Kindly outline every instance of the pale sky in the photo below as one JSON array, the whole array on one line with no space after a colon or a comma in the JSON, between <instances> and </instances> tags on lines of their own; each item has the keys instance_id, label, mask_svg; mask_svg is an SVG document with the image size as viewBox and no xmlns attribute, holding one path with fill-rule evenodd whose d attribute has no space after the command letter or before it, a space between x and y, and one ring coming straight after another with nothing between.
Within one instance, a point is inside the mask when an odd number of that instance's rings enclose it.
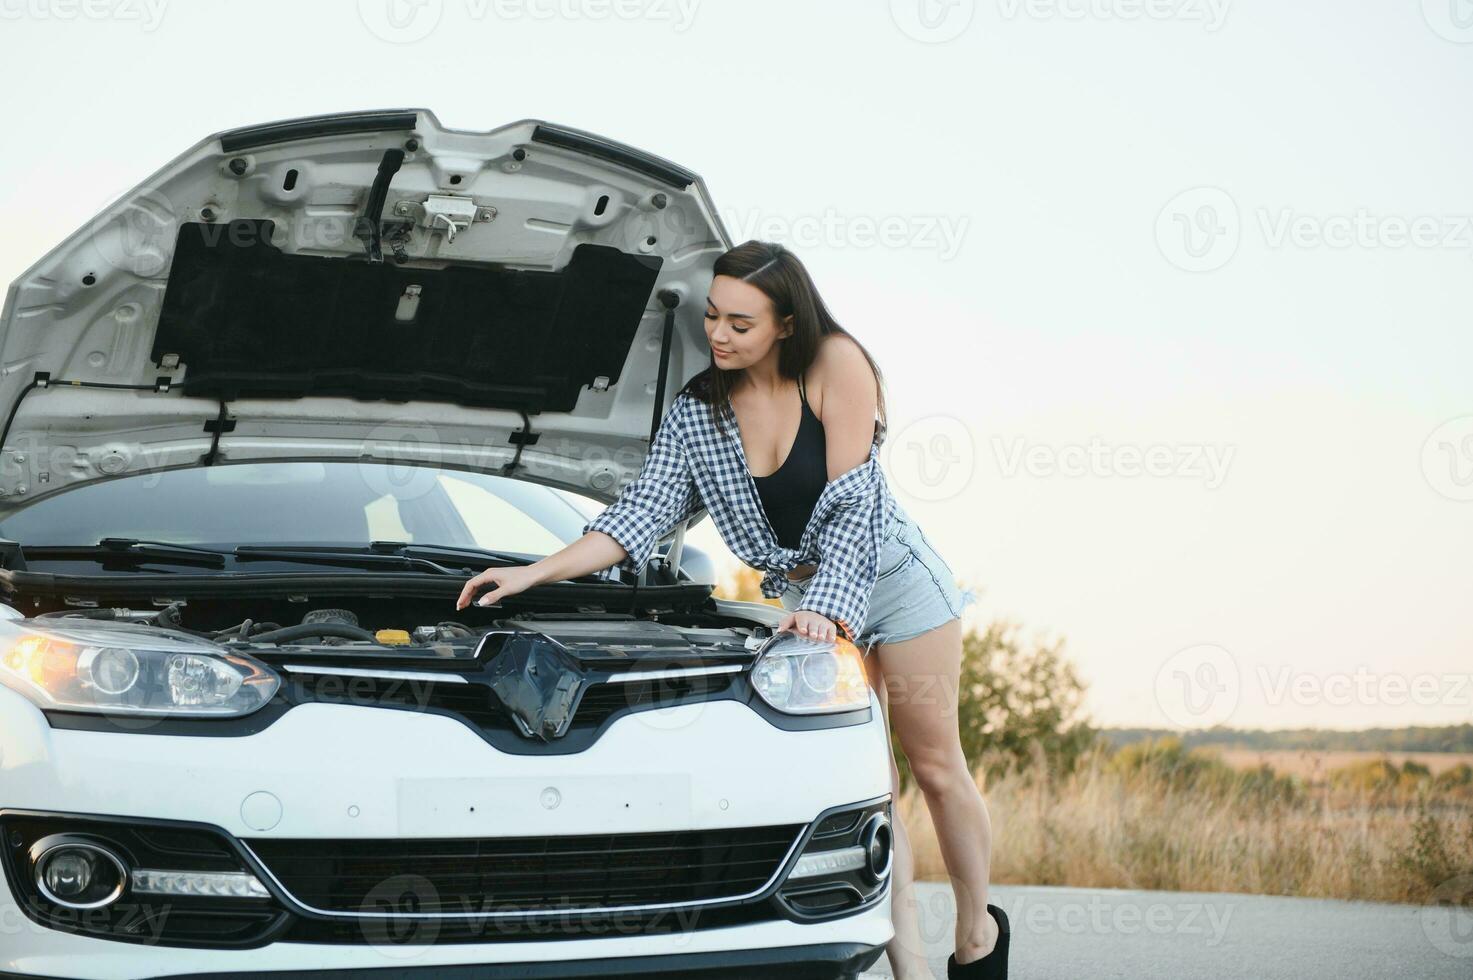
<instances>
[{"instance_id":1,"label":"pale sky","mask_svg":"<svg viewBox=\"0 0 1473 980\"><path fill-rule=\"evenodd\" d=\"M1473 141L1465 106L1473 81L1473 23L1460 0L1240 0L829 0L446 0L236 4L158 0L0 0L0 50L11 81L0 186L9 232L0 238L0 273L7 282L109 200L206 135L230 127L332 111L424 105L450 127L487 129L528 116L598 132L700 172L734 240L774 238L799 252L838 318L880 361L892 414L885 467L895 494L980 601L971 619L1014 618L1027 633L1062 638L1091 688L1088 709L1098 724L1358 727L1473 722L1473 328ZM725 553L709 527L691 542Z\"/></svg>"}]
</instances>

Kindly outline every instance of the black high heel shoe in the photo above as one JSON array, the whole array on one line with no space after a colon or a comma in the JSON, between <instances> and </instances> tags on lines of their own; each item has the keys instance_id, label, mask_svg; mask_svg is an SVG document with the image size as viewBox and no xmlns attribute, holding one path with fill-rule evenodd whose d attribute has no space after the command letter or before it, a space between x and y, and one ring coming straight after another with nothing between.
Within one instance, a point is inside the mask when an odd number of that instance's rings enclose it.
<instances>
[{"instance_id":1,"label":"black high heel shoe","mask_svg":"<svg viewBox=\"0 0 1473 980\"><path fill-rule=\"evenodd\" d=\"M949 955L946 966L948 980L1006 980L1010 930L1008 918L1001 907L990 904L986 908L997 922L999 927L997 939L993 949L985 956L977 960L963 964L957 964L954 953Z\"/></svg>"}]
</instances>

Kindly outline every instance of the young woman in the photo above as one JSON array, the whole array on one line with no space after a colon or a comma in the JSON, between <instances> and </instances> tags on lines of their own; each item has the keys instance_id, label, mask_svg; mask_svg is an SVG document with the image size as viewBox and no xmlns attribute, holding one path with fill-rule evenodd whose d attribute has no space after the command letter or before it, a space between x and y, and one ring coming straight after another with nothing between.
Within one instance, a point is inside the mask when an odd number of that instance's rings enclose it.
<instances>
[{"instance_id":1,"label":"young woman","mask_svg":"<svg viewBox=\"0 0 1473 980\"><path fill-rule=\"evenodd\" d=\"M962 652L961 612L975 596L958 588L950 569L888 490L876 458L885 427L880 372L870 355L832 318L799 258L779 245L751 240L718 257L706 302L705 327L713 363L683 387L659 429L639 477L571 545L527 567L491 568L467 581L456 606L464 609L483 585L496 586L477 602L491 604L542 582L578 577L617 563L636 571L663 533L705 506L731 550L746 563L766 571L761 590L788 610L778 627L829 640L842 633L864 650L871 683L926 799L957 901L956 950L948 960L948 978L1005 978L1010 932L1004 910L987 902L992 834L987 810L960 746L956 704ZM897 980L928 976L912 885L913 862L907 833L897 818L891 888L895 936L886 950ZM892 791L898 799L899 773L891 759Z\"/></svg>"}]
</instances>

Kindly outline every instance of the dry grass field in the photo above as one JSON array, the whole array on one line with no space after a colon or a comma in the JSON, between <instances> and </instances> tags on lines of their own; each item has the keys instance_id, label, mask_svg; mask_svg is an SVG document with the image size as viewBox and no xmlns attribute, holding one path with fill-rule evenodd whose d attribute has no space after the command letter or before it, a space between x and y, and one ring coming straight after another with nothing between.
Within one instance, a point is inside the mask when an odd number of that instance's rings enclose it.
<instances>
[{"instance_id":1,"label":"dry grass field","mask_svg":"<svg viewBox=\"0 0 1473 980\"><path fill-rule=\"evenodd\" d=\"M1002 774L987 784L979 771L978 782L988 803L994 834L993 882L1187 891L1214 891L1415 903L1438 901L1437 887L1473 871L1473 790L1466 758L1413 757L1411 767L1376 753L1288 754L1284 761L1235 756L1235 765L1211 750L1153 752L1131 745L1114 754L1094 753L1072 773L1061 775ZM920 880L947 880L923 797L910 786L899 801L898 812L909 830Z\"/></svg>"},{"instance_id":2,"label":"dry grass field","mask_svg":"<svg viewBox=\"0 0 1473 980\"><path fill-rule=\"evenodd\" d=\"M1177 738L1134 742L1113 750L1107 742L1063 732L1061 704L1079 693L1077 681L1055 650L1021 645L1007 631L990 628L966 635L964 689L973 692L960 718L995 832L991 880L997 883L1245 893L1415 903L1469 900L1473 870L1473 753L1185 749ZM945 882L946 874L922 793L909 784L895 808L911 834L919 879ZM729 597L766 602L757 590L758 572L741 568L723 588Z\"/></svg>"},{"instance_id":3,"label":"dry grass field","mask_svg":"<svg viewBox=\"0 0 1473 980\"><path fill-rule=\"evenodd\" d=\"M1226 749L1222 751L1223 760L1235 768L1242 769L1267 764L1277 772L1314 781L1324 780L1331 771L1361 763L1386 759L1400 767L1407 761L1412 761L1429 769L1433 775L1437 775L1463 764L1473 765L1473 753L1273 750Z\"/></svg>"}]
</instances>

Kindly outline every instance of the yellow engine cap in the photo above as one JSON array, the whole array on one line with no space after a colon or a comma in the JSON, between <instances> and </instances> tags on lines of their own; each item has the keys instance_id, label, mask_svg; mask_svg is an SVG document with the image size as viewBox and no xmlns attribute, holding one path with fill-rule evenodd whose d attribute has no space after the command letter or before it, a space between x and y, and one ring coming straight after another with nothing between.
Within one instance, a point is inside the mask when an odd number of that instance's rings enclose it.
<instances>
[{"instance_id":1,"label":"yellow engine cap","mask_svg":"<svg viewBox=\"0 0 1473 980\"><path fill-rule=\"evenodd\" d=\"M410 636L407 631L400 629L380 629L375 632L375 639L382 644L406 644L410 643Z\"/></svg>"}]
</instances>

